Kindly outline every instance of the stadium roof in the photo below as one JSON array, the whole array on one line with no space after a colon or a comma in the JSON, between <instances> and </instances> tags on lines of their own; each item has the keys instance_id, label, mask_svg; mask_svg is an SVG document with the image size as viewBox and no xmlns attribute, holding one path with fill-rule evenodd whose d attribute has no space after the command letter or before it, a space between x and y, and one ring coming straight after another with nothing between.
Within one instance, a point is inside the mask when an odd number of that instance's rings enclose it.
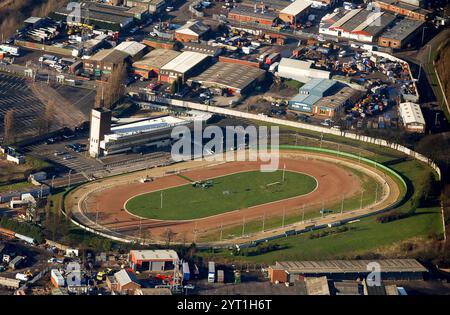
<instances>
[{"instance_id":1,"label":"stadium roof","mask_svg":"<svg viewBox=\"0 0 450 315\"><path fill-rule=\"evenodd\" d=\"M309 0L296 0L296 1L290 4L286 7L279 12L281 13L296 16L308 8L312 5L312 2Z\"/></svg>"},{"instance_id":2,"label":"stadium roof","mask_svg":"<svg viewBox=\"0 0 450 315\"><path fill-rule=\"evenodd\" d=\"M309 274L341 273L368 273L367 266L371 263L375 262L379 264L381 271L385 273L394 272L427 272L427 269L414 259L387 259L383 260L336 260L314 261L300 261L278 262L271 268L281 270L285 270L290 273Z\"/></svg>"},{"instance_id":3,"label":"stadium roof","mask_svg":"<svg viewBox=\"0 0 450 315\"><path fill-rule=\"evenodd\" d=\"M131 250L129 254L133 255L136 260L165 260L163 261L172 260L178 260L179 258L177 254L174 250Z\"/></svg>"},{"instance_id":4,"label":"stadium roof","mask_svg":"<svg viewBox=\"0 0 450 315\"><path fill-rule=\"evenodd\" d=\"M145 55L142 59L134 63L133 62L133 67L149 70L155 69L159 69L175 58L182 53L177 51L165 49L154 49L149 53Z\"/></svg>"},{"instance_id":5,"label":"stadium roof","mask_svg":"<svg viewBox=\"0 0 450 315\"><path fill-rule=\"evenodd\" d=\"M161 70L172 71L180 73L185 73L210 56L200 53L187 51L182 53L161 68Z\"/></svg>"},{"instance_id":6,"label":"stadium roof","mask_svg":"<svg viewBox=\"0 0 450 315\"><path fill-rule=\"evenodd\" d=\"M264 70L257 68L233 63L221 62L217 62L199 75L190 79L189 81L198 82L202 84L209 84L213 85L216 84L221 87L227 88L231 88L239 90L243 90L254 81L265 73Z\"/></svg>"},{"instance_id":7,"label":"stadium roof","mask_svg":"<svg viewBox=\"0 0 450 315\"><path fill-rule=\"evenodd\" d=\"M381 36L381 37L398 40L402 41L414 32L419 28L425 23L424 21L416 20L405 18L397 23L390 29L384 32Z\"/></svg>"},{"instance_id":8,"label":"stadium roof","mask_svg":"<svg viewBox=\"0 0 450 315\"><path fill-rule=\"evenodd\" d=\"M106 141L111 139L116 140L123 137L144 133L150 132L161 129L175 126L176 125L185 124L189 121L170 116L165 116L163 117L148 119L116 126L111 128L111 133L104 136Z\"/></svg>"},{"instance_id":9,"label":"stadium roof","mask_svg":"<svg viewBox=\"0 0 450 315\"><path fill-rule=\"evenodd\" d=\"M413 123L417 123L425 125L425 121L419 104L414 103L410 102L400 103L399 108L400 114L402 119L405 124Z\"/></svg>"}]
</instances>

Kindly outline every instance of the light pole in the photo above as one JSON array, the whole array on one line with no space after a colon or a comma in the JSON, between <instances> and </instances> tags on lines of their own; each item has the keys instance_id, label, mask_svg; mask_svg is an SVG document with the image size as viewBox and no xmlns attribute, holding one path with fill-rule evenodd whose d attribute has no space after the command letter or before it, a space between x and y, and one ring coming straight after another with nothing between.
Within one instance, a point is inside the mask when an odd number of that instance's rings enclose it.
<instances>
[{"instance_id":1,"label":"light pole","mask_svg":"<svg viewBox=\"0 0 450 315\"><path fill-rule=\"evenodd\" d=\"M68 187L70 190L71 182L71 175L72 169L70 169L68 175Z\"/></svg>"}]
</instances>

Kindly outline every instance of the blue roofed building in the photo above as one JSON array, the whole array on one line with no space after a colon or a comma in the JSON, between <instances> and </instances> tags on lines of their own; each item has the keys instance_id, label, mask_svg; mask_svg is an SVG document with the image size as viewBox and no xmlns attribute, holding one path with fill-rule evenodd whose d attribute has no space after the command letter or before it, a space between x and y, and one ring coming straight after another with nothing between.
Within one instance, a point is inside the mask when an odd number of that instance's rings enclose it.
<instances>
[{"instance_id":1,"label":"blue roofed building","mask_svg":"<svg viewBox=\"0 0 450 315\"><path fill-rule=\"evenodd\" d=\"M291 99L288 103L289 109L294 110L311 113L313 112L313 106L322 98L331 94L335 90L337 83L336 81L328 79L311 79L304 85L299 89L299 93Z\"/></svg>"}]
</instances>

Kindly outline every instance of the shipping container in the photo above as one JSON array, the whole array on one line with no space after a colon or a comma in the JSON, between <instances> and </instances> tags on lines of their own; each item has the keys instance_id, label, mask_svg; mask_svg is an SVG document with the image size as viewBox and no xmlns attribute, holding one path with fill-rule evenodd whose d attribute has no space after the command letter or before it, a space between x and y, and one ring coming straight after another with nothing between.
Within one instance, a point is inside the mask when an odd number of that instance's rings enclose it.
<instances>
[{"instance_id":1,"label":"shipping container","mask_svg":"<svg viewBox=\"0 0 450 315\"><path fill-rule=\"evenodd\" d=\"M13 270L14 270L19 267L21 263L25 260L25 257L21 256L16 256L14 259L9 262L8 266Z\"/></svg>"},{"instance_id":2,"label":"shipping container","mask_svg":"<svg viewBox=\"0 0 450 315\"><path fill-rule=\"evenodd\" d=\"M53 285L57 288L62 287L65 285L65 280L63 276L61 275L60 271L56 269L52 269L51 272L51 281Z\"/></svg>"},{"instance_id":3,"label":"shipping container","mask_svg":"<svg viewBox=\"0 0 450 315\"><path fill-rule=\"evenodd\" d=\"M16 233L15 232L15 237L28 243L28 244L35 245L37 244L36 240L33 239L33 238L26 236Z\"/></svg>"},{"instance_id":4,"label":"shipping container","mask_svg":"<svg viewBox=\"0 0 450 315\"><path fill-rule=\"evenodd\" d=\"M208 263L208 282L213 283L215 282L215 263L211 261L211 262Z\"/></svg>"},{"instance_id":5,"label":"shipping container","mask_svg":"<svg viewBox=\"0 0 450 315\"><path fill-rule=\"evenodd\" d=\"M274 53L270 54L270 55L266 57L265 62L268 65L270 65L277 61L279 61L281 59L281 55L278 53Z\"/></svg>"}]
</instances>

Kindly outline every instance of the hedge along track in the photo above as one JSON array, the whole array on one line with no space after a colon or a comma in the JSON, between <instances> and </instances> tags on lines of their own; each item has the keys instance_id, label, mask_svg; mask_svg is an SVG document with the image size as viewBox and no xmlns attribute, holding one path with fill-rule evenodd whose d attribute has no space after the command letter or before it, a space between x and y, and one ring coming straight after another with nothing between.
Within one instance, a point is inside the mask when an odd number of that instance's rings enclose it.
<instances>
[{"instance_id":1,"label":"hedge along track","mask_svg":"<svg viewBox=\"0 0 450 315\"><path fill-rule=\"evenodd\" d=\"M406 191L406 184L400 176L390 169L373 161L343 152L307 147L282 146L280 151L282 163L287 162L287 170L300 171L313 176L319 181L319 186L315 194L291 198L236 211L232 211L209 218L196 219L185 222L160 221L136 218L126 213L123 208L124 201L135 195L185 184L188 181L172 173L182 172L190 178L210 178L228 174L240 169L245 170L254 169L260 165L250 162L187 161L164 167L109 178L85 184L69 193L65 199L65 208L70 210L74 221L86 228L98 232L107 237L127 242L134 241L145 241L151 243L166 243L162 235L168 228L176 234L172 240L177 243L188 243L201 240L201 235L217 232L219 228L236 226L242 223L243 217L248 223L264 215L279 217L284 210L290 216L290 210L297 211L300 204L318 204L324 197L329 201L339 202L343 193L356 195L360 188L357 182L349 181L348 174L341 166L362 172L380 183L380 189L378 202L367 207L338 214L327 215L323 218L310 219L276 229L223 241L208 241L201 245L208 246L212 245L219 246L234 243L241 243L256 239L281 233L286 230L299 229L312 224L325 224L336 221L345 220L373 214L393 207L401 201ZM155 182L140 184L139 179L147 175L155 177ZM325 180L319 179L324 175L329 177ZM344 191L347 185L349 190Z\"/></svg>"}]
</instances>

